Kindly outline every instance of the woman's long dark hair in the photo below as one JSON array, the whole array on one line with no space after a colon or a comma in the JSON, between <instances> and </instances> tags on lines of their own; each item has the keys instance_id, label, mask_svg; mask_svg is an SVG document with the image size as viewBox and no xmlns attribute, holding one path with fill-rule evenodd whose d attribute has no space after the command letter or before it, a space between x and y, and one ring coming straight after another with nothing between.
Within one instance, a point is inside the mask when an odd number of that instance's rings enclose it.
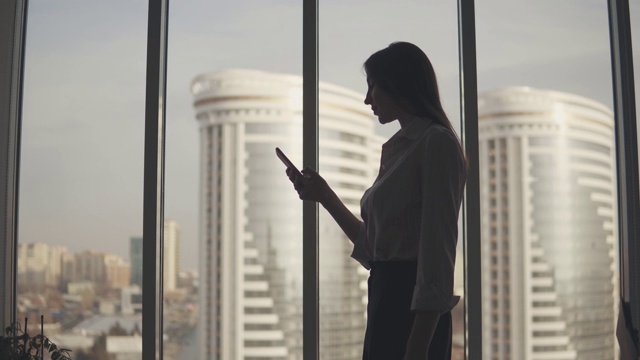
<instances>
[{"instance_id":1,"label":"woman's long dark hair","mask_svg":"<svg viewBox=\"0 0 640 360\"><path fill-rule=\"evenodd\" d=\"M410 114L429 119L446 127L457 137L460 148L466 163L466 157L461 145L460 140L455 131L442 106L439 93L435 71L427 55L416 45L406 42L395 42L371 55L364 63L364 69L369 80L386 91L398 105Z\"/></svg>"}]
</instances>

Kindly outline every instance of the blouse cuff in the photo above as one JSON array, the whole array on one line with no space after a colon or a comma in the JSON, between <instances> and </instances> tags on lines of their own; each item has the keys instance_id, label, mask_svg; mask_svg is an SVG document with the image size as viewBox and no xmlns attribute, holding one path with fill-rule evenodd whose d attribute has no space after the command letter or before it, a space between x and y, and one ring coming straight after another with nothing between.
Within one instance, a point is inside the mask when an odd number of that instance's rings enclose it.
<instances>
[{"instance_id":1,"label":"blouse cuff","mask_svg":"<svg viewBox=\"0 0 640 360\"><path fill-rule=\"evenodd\" d=\"M356 240L354 242L354 247L352 252L351 257L356 260L364 267L368 270L370 270L370 262L371 258L366 249L365 243L366 239L366 228L364 224L365 223L361 223Z\"/></svg>"},{"instance_id":2,"label":"blouse cuff","mask_svg":"<svg viewBox=\"0 0 640 360\"><path fill-rule=\"evenodd\" d=\"M413 297L411 307L411 311L435 311L441 314L448 312L456 306L461 297L452 295L448 296L445 296L441 289L435 284L431 283L432 284L417 284L414 289Z\"/></svg>"}]
</instances>

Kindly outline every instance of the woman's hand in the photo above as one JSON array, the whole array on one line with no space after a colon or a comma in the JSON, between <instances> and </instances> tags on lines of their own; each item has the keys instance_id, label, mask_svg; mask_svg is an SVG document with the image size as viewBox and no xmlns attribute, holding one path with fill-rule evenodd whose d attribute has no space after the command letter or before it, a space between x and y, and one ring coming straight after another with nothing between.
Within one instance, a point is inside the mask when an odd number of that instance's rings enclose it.
<instances>
[{"instance_id":1,"label":"woman's hand","mask_svg":"<svg viewBox=\"0 0 640 360\"><path fill-rule=\"evenodd\" d=\"M298 193L300 199L318 202L325 208L334 219L350 240L355 243L357 237L363 222L357 218L344 204L327 183L317 172L309 167L306 167L302 172L302 176L297 175L287 168L286 173Z\"/></svg>"},{"instance_id":2,"label":"woman's hand","mask_svg":"<svg viewBox=\"0 0 640 360\"><path fill-rule=\"evenodd\" d=\"M305 167L302 171L303 177L298 176L288 168L285 170L288 177L293 184L301 200L308 200L322 203L326 202L332 192L331 189L327 183L316 171L309 167Z\"/></svg>"}]
</instances>

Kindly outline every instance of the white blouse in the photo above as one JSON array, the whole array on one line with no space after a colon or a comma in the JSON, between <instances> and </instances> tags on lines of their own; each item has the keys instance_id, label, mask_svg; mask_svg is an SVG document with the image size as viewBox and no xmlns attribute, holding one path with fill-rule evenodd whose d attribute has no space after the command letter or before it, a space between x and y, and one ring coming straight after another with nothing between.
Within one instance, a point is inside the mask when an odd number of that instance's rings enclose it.
<instances>
[{"instance_id":1,"label":"white blouse","mask_svg":"<svg viewBox=\"0 0 640 360\"><path fill-rule=\"evenodd\" d=\"M363 220L351 256L369 270L369 261L402 260L417 260L417 274L411 310L428 310L443 313L450 310L457 304L459 297L453 295L454 266L455 262L458 227L457 221L465 182L465 162L456 137L450 130L439 124L421 119L416 119L400 130L383 145L380 170L377 179L361 198L361 215Z\"/></svg>"}]
</instances>

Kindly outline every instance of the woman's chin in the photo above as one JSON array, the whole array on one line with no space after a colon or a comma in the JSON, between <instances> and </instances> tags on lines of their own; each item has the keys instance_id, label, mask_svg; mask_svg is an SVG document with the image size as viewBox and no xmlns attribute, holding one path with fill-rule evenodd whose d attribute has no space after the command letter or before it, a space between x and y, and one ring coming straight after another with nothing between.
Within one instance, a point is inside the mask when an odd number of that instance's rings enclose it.
<instances>
[{"instance_id":1,"label":"woman's chin","mask_svg":"<svg viewBox=\"0 0 640 360\"><path fill-rule=\"evenodd\" d=\"M384 118L379 116L378 115L378 120L380 124L384 125L389 123L395 120L395 119Z\"/></svg>"}]
</instances>

